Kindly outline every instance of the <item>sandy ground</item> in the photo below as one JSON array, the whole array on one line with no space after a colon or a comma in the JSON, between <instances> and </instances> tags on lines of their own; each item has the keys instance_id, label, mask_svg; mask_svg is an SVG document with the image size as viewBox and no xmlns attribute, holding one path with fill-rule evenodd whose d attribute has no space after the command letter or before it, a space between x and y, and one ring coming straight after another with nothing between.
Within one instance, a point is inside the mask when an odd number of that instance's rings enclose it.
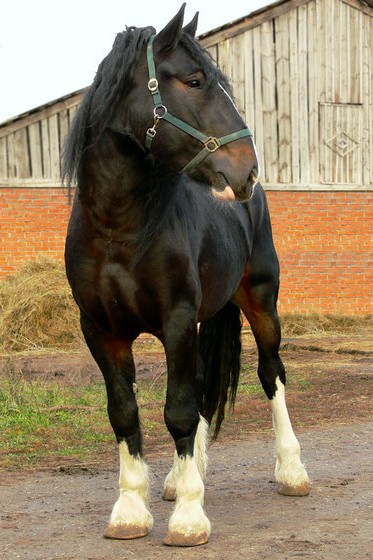
<instances>
[{"instance_id":1,"label":"sandy ground","mask_svg":"<svg viewBox=\"0 0 373 560\"><path fill-rule=\"evenodd\" d=\"M27 471L3 471L0 475L0 553L2 559L55 560L182 559L240 559L261 560L310 558L320 560L349 560L373 558L373 472L372 415L373 387L372 338L363 335L355 340L322 338L285 341L282 354L291 376L301 370L305 378L314 382L306 392L293 393L289 387L288 402L303 452L303 458L312 481L311 495L304 498L292 498L278 495L274 481L274 440L268 429L261 433L252 433L244 423L248 414L244 401L238 400L235 422L229 420L220 440L210 447L210 460L206 488L205 509L212 523L212 534L208 545L191 549L173 549L162 545L173 504L161 500L163 481L171 465L171 458L164 448L157 450L154 440L148 448L147 458L151 471L151 508L155 522L150 536L134 541L112 541L102 537L113 504L117 497L117 457L108 457L107 465L87 466L55 463L41 470ZM80 375L93 370L89 359L62 357L28 357L19 357L19 364L35 375L54 375L55 371L64 372L69 380L69 369L80 367ZM268 416L268 405L261 395L252 397L250 415ZM150 362L157 364L156 356L149 354L148 358L141 356L138 363L145 375Z\"/></svg>"},{"instance_id":2,"label":"sandy ground","mask_svg":"<svg viewBox=\"0 0 373 560\"><path fill-rule=\"evenodd\" d=\"M8 475L1 489L1 547L3 559L53 560L150 558L166 560L179 558L208 559L265 559L312 558L326 560L372 559L373 541L373 447L371 441L373 422L317 430L308 430L300 435L304 458L312 481L312 493L306 498L291 498L278 495L273 480L274 453L272 438L253 436L247 441L211 446L205 508L214 529L208 545L193 549L169 549L162 545L172 504L161 500L161 487L170 463L165 457L149 457L152 474L152 490L151 509L156 523L149 537L133 541L111 541L101 537L111 508L117 496L117 470L91 470L71 469Z\"/></svg>"}]
</instances>

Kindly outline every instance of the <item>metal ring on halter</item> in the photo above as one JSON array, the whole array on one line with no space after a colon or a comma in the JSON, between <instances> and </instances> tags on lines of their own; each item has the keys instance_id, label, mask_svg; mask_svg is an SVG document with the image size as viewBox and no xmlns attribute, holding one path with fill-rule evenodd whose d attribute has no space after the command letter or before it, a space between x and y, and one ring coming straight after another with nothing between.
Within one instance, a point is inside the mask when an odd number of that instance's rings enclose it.
<instances>
[{"instance_id":1,"label":"metal ring on halter","mask_svg":"<svg viewBox=\"0 0 373 560\"><path fill-rule=\"evenodd\" d=\"M158 119L159 120L163 118L168 111L166 107L162 104L155 106L153 113L154 113L154 118Z\"/></svg>"}]
</instances>

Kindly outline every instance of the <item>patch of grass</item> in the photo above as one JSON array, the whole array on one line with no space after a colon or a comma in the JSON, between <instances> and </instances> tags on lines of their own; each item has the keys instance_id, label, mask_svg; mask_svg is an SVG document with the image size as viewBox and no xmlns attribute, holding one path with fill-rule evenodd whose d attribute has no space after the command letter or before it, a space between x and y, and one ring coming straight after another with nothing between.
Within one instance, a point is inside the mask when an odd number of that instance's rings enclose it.
<instances>
[{"instance_id":1,"label":"patch of grass","mask_svg":"<svg viewBox=\"0 0 373 560\"><path fill-rule=\"evenodd\" d=\"M242 359L241 366L240 375L238 387L238 393L244 395L253 395L263 393L263 390L258 378L256 371L256 359L254 359L252 364L247 364Z\"/></svg>"},{"instance_id":2,"label":"patch of grass","mask_svg":"<svg viewBox=\"0 0 373 560\"><path fill-rule=\"evenodd\" d=\"M77 463L95 463L101 457L109 453L115 458L115 438L111 428L107 414L106 390L102 382L90 381L77 385L65 384L63 378L49 380L29 377L25 372L16 370L9 359L0 376L0 431L2 435L0 442L0 467L6 468L34 466L40 466L51 461L55 464L64 458ZM166 435L163 419L163 404L165 396L164 379L159 375L157 380L148 379L142 380L138 395L142 425L147 438L157 438L162 431Z\"/></svg>"},{"instance_id":3,"label":"patch of grass","mask_svg":"<svg viewBox=\"0 0 373 560\"><path fill-rule=\"evenodd\" d=\"M15 456L18 464L38 464L48 457L63 456L69 455L77 460L85 458L92 459L102 444L106 444L112 439L107 419L105 390L101 384L95 383L82 387L63 385L63 381L43 381L39 379L28 380L26 375L21 371L15 371L10 362L2 374L0 396L0 430L2 434L0 449L0 462L5 466L12 466Z\"/></svg>"}]
</instances>

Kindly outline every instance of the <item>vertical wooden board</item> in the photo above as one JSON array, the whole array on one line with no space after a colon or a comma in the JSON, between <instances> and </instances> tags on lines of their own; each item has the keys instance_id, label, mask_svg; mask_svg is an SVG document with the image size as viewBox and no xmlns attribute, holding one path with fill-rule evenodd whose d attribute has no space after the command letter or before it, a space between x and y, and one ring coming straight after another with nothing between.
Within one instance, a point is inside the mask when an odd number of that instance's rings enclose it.
<instances>
[{"instance_id":1,"label":"vertical wooden board","mask_svg":"<svg viewBox=\"0 0 373 560\"><path fill-rule=\"evenodd\" d=\"M12 178L16 177L15 155L14 150L14 136L13 134L9 134L6 138L7 146L7 160L8 170L7 174L8 178Z\"/></svg>"},{"instance_id":2,"label":"vertical wooden board","mask_svg":"<svg viewBox=\"0 0 373 560\"><path fill-rule=\"evenodd\" d=\"M353 105L346 108L346 122L345 127L348 135L358 143L356 149L352 150L345 159L347 163L347 168L345 172L348 184L362 185L363 181L362 164L362 154L363 150L362 133L362 121L363 111L362 106ZM341 117L341 121L343 122L343 117Z\"/></svg>"},{"instance_id":3,"label":"vertical wooden board","mask_svg":"<svg viewBox=\"0 0 373 560\"><path fill-rule=\"evenodd\" d=\"M333 21L333 35L332 39L333 45L333 65L331 69L333 76L333 83L332 102L339 103L343 101L343 97L341 89L342 73L342 66L340 53L341 39L341 26L344 24L341 20L341 1L336 1L335 5Z\"/></svg>"},{"instance_id":4,"label":"vertical wooden board","mask_svg":"<svg viewBox=\"0 0 373 560\"><path fill-rule=\"evenodd\" d=\"M309 122L309 146L310 168L310 184L319 184L319 108L318 104L319 100L319 83L318 79L319 75L318 54L317 44L319 40L318 25L315 2L311 2L307 4L308 16L308 29L307 33L308 39L308 63L309 67L308 86L308 100Z\"/></svg>"},{"instance_id":5,"label":"vertical wooden board","mask_svg":"<svg viewBox=\"0 0 373 560\"><path fill-rule=\"evenodd\" d=\"M0 179L6 179L8 176L7 154L7 143L6 136L4 136L4 137L0 139Z\"/></svg>"},{"instance_id":6,"label":"vertical wooden board","mask_svg":"<svg viewBox=\"0 0 373 560\"><path fill-rule=\"evenodd\" d=\"M298 8L298 46L299 50L298 54L299 60L299 135L300 172L301 182L304 186L310 183L309 149L308 94L308 56L307 33L307 6L304 5Z\"/></svg>"},{"instance_id":7,"label":"vertical wooden board","mask_svg":"<svg viewBox=\"0 0 373 560\"><path fill-rule=\"evenodd\" d=\"M59 139L58 118L57 114L56 114L48 118L49 135L50 145L51 176L52 179L60 179L60 160Z\"/></svg>"},{"instance_id":8,"label":"vertical wooden board","mask_svg":"<svg viewBox=\"0 0 373 560\"><path fill-rule=\"evenodd\" d=\"M229 40L224 40L219 44L218 49L218 53L219 67L224 74L228 77L229 80L230 76L230 44Z\"/></svg>"},{"instance_id":9,"label":"vertical wooden board","mask_svg":"<svg viewBox=\"0 0 373 560\"><path fill-rule=\"evenodd\" d=\"M214 46L211 46L206 49L209 53L214 62L218 65L218 52L217 45L212 45Z\"/></svg>"},{"instance_id":10,"label":"vertical wooden board","mask_svg":"<svg viewBox=\"0 0 373 560\"><path fill-rule=\"evenodd\" d=\"M27 130L26 128L21 128L14 133L14 153L15 171L16 177L23 178L29 178L31 175L31 171L30 167L28 143Z\"/></svg>"},{"instance_id":11,"label":"vertical wooden board","mask_svg":"<svg viewBox=\"0 0 373 560\"><path fill-rule=\"evenodd\" d=\"M50 151L49 132L48 121L45 117L41 122L41 130L42 150L43 172L43 177L47 179L51 178L51 168Z\"/></svg>"},{"instance_id":12,"label":"vertical wooden board","mask_svg":"<svg viewBox=\"0 0 373 560\"><path fill-rule=\"evenodd\" d=\"M319 102L324 103L326 102L326 56L325 51L326 47L325 26L325 11L324 0L315 0L316 20L316 29L315 31L317 35L316 50L317 48L316 57L316 62L317 64L316 68L318 75L318 90Z\"/></svg>"},{"instance_id":13,"label":"vertical wooden board","mask_svg":"<svg viewBox=\"0 0 373 560\"><path fill-rule=\"evenodd\" d=\"M362 103L362 89L361 85L362 69L362 46L363 42L362 31L363 26L362 21L363 14L358 10L348 6L348 12L349 32L351 39L351 47L349 56L350 60L350 86L349 97L345 102L354 103Z\"/></svg>"},{"instance_id":14,"label":"vertical wooden board","mask_svg":"<svg viewBox=\"0 0 373 560\"><path fill-rule=\"evenodd\" d=\"M273 19L262 24L261 28L262 79L263 113L264 149L266 164L266 173L267 181L271 183L278 183L278 147L277 124L277 118L276 95L275 91L276 85L276 78L274 48L273 39Z\"/></svg>"},{"instance_id":15,"label":"vertical wooden board","mask_svg":"<svg viewBox=\"0 0 373 560\"><path fill-rule=\"evenodd\" d=\"M60 154L62 154L63 148L69 125L68 118L68 112L67 110L63 110L58 114L59 128L59 148Z\"/></svg>"},{"instance_id":16,"label":"vertical wooden board","mask_svg":"<svg viewBox=\"0 0 373 560\"><path fill-rule=\"evenodd\" d=\"M256 145L259 159L261 163L261 177L263 178L263 182L268 182L266 171L266 163L264 149L263 113L262 87L261 54L261 36L260 27L255 27L253 31L254 61L254 88L255 110L254 128L255 132Z\"/></svg>"},{"instance_id":17,"label":"vertical wooden board","mask_svg":"<svg viewBox=\"0 0 373 560\"><path fill-rule=\"evenodd\" d=\"M290 112L290 65L289 42L288 14L279 16L275 21L276 61L277 87L278 122L279 178L279 183L291 183L291 149L290 145L291 139Z\"/></svg>"},{"instance_id":18,"label":"vertical wooden board","mask_svg":"<svg viewBox=\"0 0 373 560\"><path fill-rule=\"evenodd\" d=\"M29 139L30 147L31 169L31 174L33 178L43 178L42 151L41 133L40 128L40 124L38 121L37 123L29 125L28 130Z\"/></svg>"},{"instance_id":19,"label":"vertical wooden board","mask_svg":"<svg viewBox=\"0 0 373 560\"><path fill-rule=\"evenodd\" d=\"M329 122L330 119L328 109L328 105L324 104L320 104L320 139L321 145L320 150L320 167L321 183L332 183L331 171L332 167L331 158L332 151L327 145L332 136L330 131Z\"/></svg>"},{"instance_id":20,"label":"vertical wooden board","mask_svg":"<svg viewBox=\"0 0 373 560\"><path fill-rule=\"evenodd\" d=\"M363 121L363 184L368 185L373 185L373 90L372 86L373 66L373 42L371 39L373 36L373 18L364 15L363 22L362 73L362 81Z\"/></svg>"},{"instance_id":21,"label":"vertical wooden board","mask_svg":"<svg viewBox=\"0 0 373 560\"><path fill-rule=\"evenodd\" d=\"M246 31L244 34L244 44L243 46L245 54L245 92L244 96L245 116L245 120L255 136L256 134L254 129L255 119L255 111L254 88L253 54L252 31Z\"/></svg>"},{"instance_id":22,"label":"vertical wooden board","mask_svg":"<svg viewBox=\"0 0 373 560\"><path fill-rule=\"evenodd\" d=\"M334 41L333 42L335 32L334 27L334 0L323 0L324 14L324 30L323 37L325 40L325 45L324 50L320 55L325 58L324 68L325 102L333 102L335 89L334 84Z\"/></svg>"},{"instance_id":23,"label":"vertical wooden board","mask_svg":"<svg viewBox=\"0 0 373 560\"><path fill-rule=\"evenodd\" d=\"M70 128L76 113L78 108L78 105L73 105L68 111L69 128Z\"/></svg>"},{"instance_id":24,"label":"vertical wooden board","mask_svg":"<svg viewBox=\"0 0 373 560\"><path fill-rule=\"evenodd\" d=\"M233 39L232 52L232 71L233 83L232 83L235 102L240 113L243 119L245 118L245 109L244 105L245 91L245 62L244 39L243 34L239 34Z\"/></svg>"},{"instance_id":25,"label":"vertical wooden board","mask_svg":"<svg viewBox=\"0 0 373 560\"><path fill-rule=\"evenodd\" d=\"M345 103L349 101L350 97L349 88L350 90L350 57L351 53L350 50L351 46L349 29L348 6L341 1L338 7L339 19L339 39L338 52L339 54L338 59L340 67L339 70L339 100L336 96L335 101L338 102L340 101Z\"/></svg>"},{"instance_id":26,"label":"vertical wooden board","mask_svg":"<svg viewBox=\"0 0 373 560\"><path fill-rule=\"evenodd\" d=\"M299 138L299 129L301 125L299 119L299 79L298 56L298 35L297 30L298 26L297 19L297 11L293 9L288 15L289 19L288 23L289 29L289 46L290 80L290 100L291 122L291 155L292 175L291 182L297 186L300 182L300 175Z\"/></svg>"}]
</instances>

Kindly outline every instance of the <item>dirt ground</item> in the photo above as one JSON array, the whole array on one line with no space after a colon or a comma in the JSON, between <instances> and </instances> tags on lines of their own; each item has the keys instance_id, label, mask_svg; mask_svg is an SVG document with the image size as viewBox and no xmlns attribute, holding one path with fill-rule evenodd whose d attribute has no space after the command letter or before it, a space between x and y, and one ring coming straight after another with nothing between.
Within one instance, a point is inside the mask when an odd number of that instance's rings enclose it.
<instances>
[{"instance_id":1,"label":"dirt ground","mask_svg":"<svg viewBox=\"0 0 373 560\"><path fill-rule=\"evenodd\" d=\"M1 473L0 547L2 559L53 560L175 559L183 558L224 560L228 558L258 560L304 558L323 560L351 560L373 558L373 449L372 440L373 418L373 336L362 333L354 338L322 336L284 340L282 354L288 373L287 402L312 483L311 495L304 498L289 498L277 494L273 476L274 460L274 443L271 431L268 405L262 395L253 395L247 411L247 400L238 395L235 417L228 418L220 439L209 450L210 461L206 487L205 509L212 523L212 534L208 545L194 549L170 549L162 545L172 505L160 499L163 481L171 465L171 450L155 447L155 441L146 441L147 459L151 469L151 509L156 523L149 537L129 542L107 540L102 537L110 511L117 496L117 457L108 457L106 464L88 465L56 464L44 469L25 472L13 471ZM25 356L17 358L17 367L25 367L31 374L48 376L63 372L68 379L73 370L83 376L97 376L98 372L87 354L78 355ZM164 367L163 356L149 352L138 357L137 364L141 375L157 375L157 368ZM304 390L292 390L291 377L301 376L305 384ZM244 360L255 360L252 351L245 349Z\"/></svg>"}]
</instances>

